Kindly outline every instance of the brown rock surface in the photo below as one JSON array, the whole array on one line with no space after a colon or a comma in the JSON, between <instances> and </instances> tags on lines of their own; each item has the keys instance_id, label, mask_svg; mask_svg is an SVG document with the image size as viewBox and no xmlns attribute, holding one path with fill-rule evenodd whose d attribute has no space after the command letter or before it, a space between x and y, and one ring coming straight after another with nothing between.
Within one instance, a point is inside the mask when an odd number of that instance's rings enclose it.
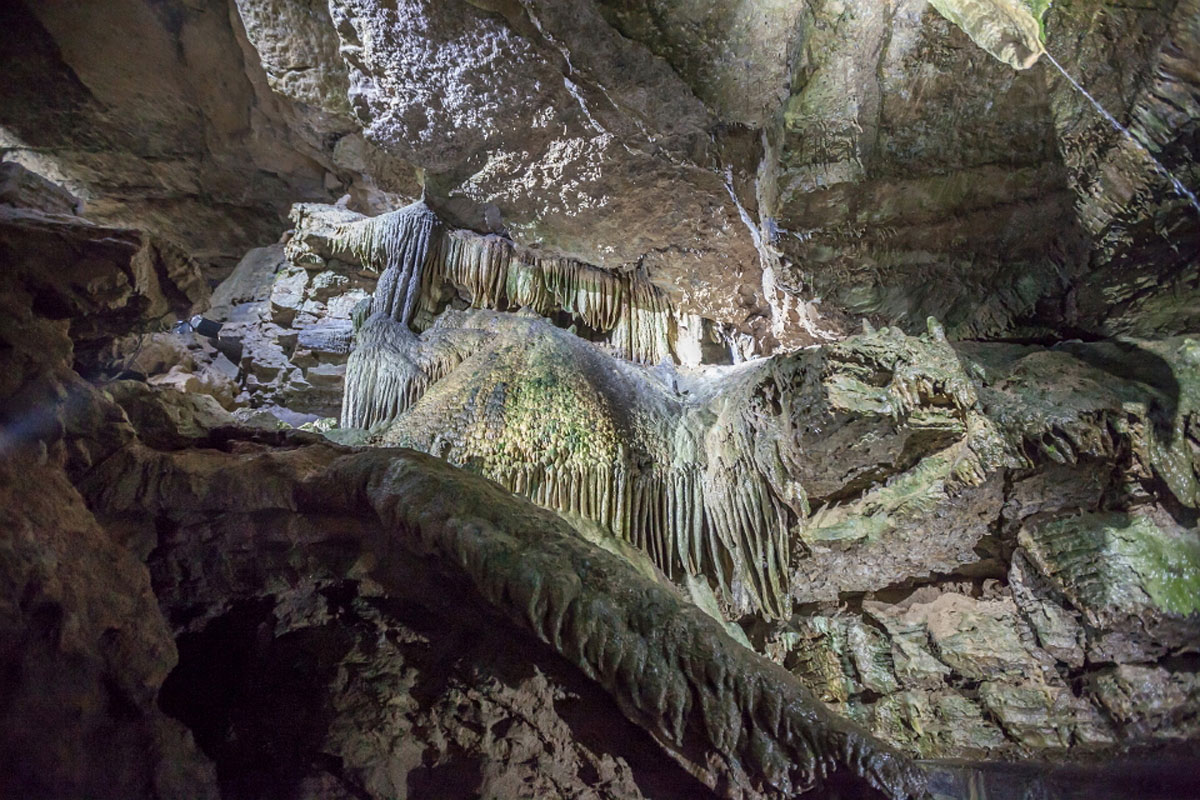
<instances>
[{"instance_id":1,"label":"brown rock surface","mask_svg":"<svg viewBox=\"0 0 1200 800\"><path fill-rule=\"evenodd\" d=\"M0 737L0 789L7 797L218 798L212 766L196 751L190 731L157 708L157 691L177 661L175 645L160 612L144 565L129 551L111 539L96 522L57 464L48 463L43 452L6 450L0 464L0 587L0 669L5 677L0 697L5 722Z\"/></svg>"}]
</instances>

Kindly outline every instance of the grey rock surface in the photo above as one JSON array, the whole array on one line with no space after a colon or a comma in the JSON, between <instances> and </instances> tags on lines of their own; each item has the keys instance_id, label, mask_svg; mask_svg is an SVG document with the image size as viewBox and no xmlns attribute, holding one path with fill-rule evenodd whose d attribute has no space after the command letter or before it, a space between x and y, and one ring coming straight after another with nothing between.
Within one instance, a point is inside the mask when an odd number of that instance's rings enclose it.
<instances>
[{"instance_id":1,"label":"grey rock surface","mask_svg":"<svg viewBox=\"0 0 1200 800\"><path fill-rule=\"evenodd\" d=\"M7 88L5 159L23 163L78 194L95 220L138 224L178 240L219 276L249 247L271 240L289 203L343 197L359 212L389 211L421 194L453 224L483 232L505 232L519 243L614 270L642 269L688 313L701 314L751 339L758 353L844 335L860 316L917 331L932 312L957 336L990 336L1071 327L1097 333L1168 334L1196 324L1186 271L1197 248L1195 217L1143 153L1115 132L1045 59L1020 73L991 55L923 0L808 4L573 0L469 3L246 0L148 6L129 0L93 20L36 1L6 10L10 56L23 69ZM1195 188L1194 118L1195 0L1099 14L1095 2L1050 8L1044 23L1046 48L1183 182ZM113 55L132 31L142 40L141 63L155 79L138 83ZM53 111L36 100L38 92L58 96Z\"/></svg>"}]
</instances>

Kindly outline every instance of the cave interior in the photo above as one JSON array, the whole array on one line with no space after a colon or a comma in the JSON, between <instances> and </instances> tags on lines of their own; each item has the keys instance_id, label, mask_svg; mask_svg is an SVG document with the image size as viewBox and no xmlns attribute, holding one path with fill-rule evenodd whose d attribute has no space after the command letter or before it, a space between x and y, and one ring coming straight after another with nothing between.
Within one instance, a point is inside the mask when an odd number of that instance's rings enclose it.
<instances>
[{"instance_id":1,"label":"cave interior","mask_svg":"<svg viewBox=\"0 0 1200 800\"><path fill-rule=\"evenodd\" d=\"M1200 790L1200 0L202 0L10 0L0 10L0 637L0 797L64 800L920 799L925 800L1185 800Z\"/></svg>"}]
</instances>

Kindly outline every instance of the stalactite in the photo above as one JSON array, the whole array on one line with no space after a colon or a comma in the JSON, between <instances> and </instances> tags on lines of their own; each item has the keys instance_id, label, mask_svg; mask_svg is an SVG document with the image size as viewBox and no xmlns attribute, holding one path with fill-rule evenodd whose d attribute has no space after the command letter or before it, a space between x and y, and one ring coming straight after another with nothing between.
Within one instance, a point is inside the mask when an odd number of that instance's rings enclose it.
<instances>
[{"instance_id":1,"label":"stalactite","mask_svg":"<svg viewBox=\"0 0 1200 800\"><path fill-rule=\"evenodd\" d=\"M527 252L518 252L510 241L497 236L483 236L465 231L441 231L436 215L421 201L397 211L344 225L330 244L334 254L346 254L383 272L368 308L357 310L354 317L359 340L348 366L342 426L369 427L393 419L413 404L442 373L437 363L412 359L425 352L410 334L418 308L431 316L441 312L441 285L447 282L466 295L473 307L502 310L525 309L546 317L561 311L576 317L586 328L608 337L611 348L622 357L643 363L657 363L672 357L673 311L663 292L645 280L629 275L617 275L565 258L538 258ZM377 317L392 321L403 330L389 330Z\"/></svg>"},{"instance_id":2,"label":"stalactite","mask_svg":"<svg viewBox=\"0 0 1200 800\"><path fill-rule=\"evenodd\" d=\"M620 539L642 550L667 577L679 581L685 573L704 574L718 565L736 563L748 571L746 577L756 598L765 597L771 608L780 608L779 598L759 587L774 586L776 595L780 592L780 560L766 558L780 550L767 528L779 530L780 507L769 502L765 516L758 507L764 496L764 487L753 486L747 491L718 486L708 486L695 465L639 473L623 463L569 468L544 462L508 466L485 464L482 471L486 477L544 507L593 522ZM450 463L465 464L475 461L472 447L447 452ZM735 556L747 541L761 557L745 559ZM716 576L724 592L729 593L729 575L723 571ZM741 509L737 518L727 516L725 508ZM748 507L753 503L755 510L751 516ZM782 550L786 564L786 546Z\"/></svg>"},{"instance_id":3,"label":"stalactite","mask_svg":"<svg viewBox=\"0 0 1200 800\"><path fill-rule=\"evenodd\" d=\"M655 364L674 355L674 311L664 292L645 279L631 274L616 274L570 259L540 256L516 249L510 241L497 236L483 236L462 230L445 231L422 281L421 307L432 315L438 313L438 286L442 281L455 286L475 308L501 310L527 309L545 318L562 311L572 316L589 329L605 337L617 355L640 363Z\"/></svg>"},{"instance_id":4,"label":"stalactite","mask_svg":"<svg viewBox=\"0 0 1200 800\"><path fill-rule=\"evenodd\" d=\"M460 364L480 341L480 337L446 336L442 329L428 331L419 337L384 313L378 313L366 320L358 330L356 346L348 361L340 427L369 428L393 420L418 401L432 384L444 377Z\"/></svg>"},{"instance_id":5,"label":"stalactite","mask_svg":"<svg viewBox=\"0 0 1200 800\"><path fill-rule=\"evenodd\" d=\"M636 282L631 285L626 295L626 303L612 334L611 341L616 350L632 360L642 363L652 364L659 363L673 352L674 334L674 318L669 302L663 293L651 284L644 282Z\"/></svg>"},{"instance_id":6,"label":"stalactite","mask_svg":"<svg viewBox=\"0 0 1200 800\"><path fill-rule=\"evenodd\" d=\"M332 240L334 253L348 253L361 262L382 271L371 305L371 314L383 314L404 325L410 325L421 293L422 284L438 224L437 216L421 201L396 211L348 224L339 229L339 236Z\"/></svg>"},{"instance_id":7,"label":"stalactite","mask_svg":"<svg viewBox=\"0 0 1200 800\"><path fill-rule=\"evenodd\" d=\"M595 381L612 368L594 348L556 329L542 350L537 343L547 335L520 326L542 324L503 313L446 311L447 285L477 309L529 312L545 318L567 313L593 336L604 336L600 347L631 361L654 365L671 358L677 323L665 293L640 276L607 272L570 259L545 257L517 249L503 237L439 230L435 215L421 203L344 227L333 249L383 270L374 298L354 315L358 341L348 364L341 424L345 427L372 428L393 421L409 421L411 430L389 442L415 447L477 470L511 490L566 515L590 521L644 551L666 576L679 581L688 573L711 575L728 598L742 585L753 602L775 617L786 615L787 509L751 461L737 455L752 450L752 430L730 432L704 461L631 450L616 430L624 425L656 425L654 413L637 423L614 421L612 402ZM503 363L479 362L482 378L470 391L422 403L433 387L487 341L511 333L511 356L489 351ZM580 348L595 355L591 369L579 369ZM418 308L428 328L418 335L412 329ZM742 450L720 450L731 441L741 442ZM670 434L666 429L652 433L659 440ZM641 388L620 394L647 394Z\"/></svg>"},{"instance_id":8,"label":"stalactite","mask_svg":"<svg viewBox=\"0 0 1200 800\"><path fill-rule=\"evenodd\" d=\"M790 615L792 536L831 541L830 532L845 522L829 504L813 520L801 479L805 446L840 409L894 418L892 424L962 437L887 483L865 492L850 523L889 524L887 514L928 513L951 492L984 482L999 464L1013 465L1005 439L978 410L977 389L936 321L920 339L886 328L807 355L757 361L723 370L719 383L698 380L683 394L660 374L608 356L603 349L529 315L477 310L446 311L418 338L381 313L367 322L359 341L364 349L394 363L375 370L352 363L346 415L362 425L399 415L379 436L381 443L423 450L489 477L514 492L639 548L672 581L703 574L737 614L757 609L773 619ZM449 247L439 250L453 256L458 281L475 280L481 297L497 298L502 269L506 293L518 286L530 303L547 303L581 289L589 298L600 295L567 264L504 259L505 249ZM634 285L622 290L623 303L653 306L657 296ZM652 342L654 334L634 330L624 314L625 345ZM1074 435L1079 443L1054 445L1055 452L1102 446Z\"/></svg>"},{"instance_id":9,"label":"stalactite","mask_svg":"<svg viewBox=\"0 0 1200 800\"><path fill-rule=\"evenodd\" d=\"M433 302L435 284L440 281L446 281L464 290L473 307L499 309L506 301L509 264L513 260L511 244L498 236L482 236L465 231L446 231L441 238L437 259L425 282L423 295L429 302L428 310L434 314L438 310Z\"/></svg>"},{"instance_id":10,"label":"stalactite","mask_svg":"<svg viewBox=\"0 0 1200 800\"><path fill-rule=\"evenodd\" d=\"M663 291L642 277L627 273L616 274L571 259L539 256L499 236L442 229L434 213L421 201L400 210L343 225L330 243L334 255L347 255L382 272L368 314L383 314L407 326L415 326L416 310L425 312L424 325L445 308L444 286L451 285L475 308L508 311L523 309L547 318L564 312L608 343L615 354L638 363L655 364L674 357L676 326L674 309Z\"/></svg>"},{"instance_id":11,"label":"stalactite","mask_svg":"<svg viewBox=\"0 0 1200 800\"><path fill-rule=\"evenodd\" d=\"M786 617L790 610L790 601L787 593L789 548L787 510L775 496L767 483L746 458L725 462L719 456L704 475L703 496L705 520L714 541L707 542L708 556L716 566L722 563L722 553L731 564L733 573L740 575L756 604L771 616ZM725 570L717 569L713 573L726 593L730 592L729 577Z\"/></svg>"}]
</instances>

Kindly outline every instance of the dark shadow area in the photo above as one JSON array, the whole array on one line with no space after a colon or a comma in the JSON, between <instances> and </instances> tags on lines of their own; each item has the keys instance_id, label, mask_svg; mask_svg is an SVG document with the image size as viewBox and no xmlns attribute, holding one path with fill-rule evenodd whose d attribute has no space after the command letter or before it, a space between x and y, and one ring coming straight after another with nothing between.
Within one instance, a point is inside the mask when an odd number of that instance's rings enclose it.
<instances>
[{"instance_id":1,"label":"dark shadow area","mask_svg":"<svg viewBox=\"0 0 1200 800\"><path fill-rule=\"evenodd\" d=\"M716 800L717 796L668 759L648 733L613 711L611 698L594 684L578 680L571 687L572 695L555 701L554 709L570 728L574 740L596 754L623 759L631 768L634 780L645 797L657 800Z\"/></svg>"},{"instance_id":2,"label":"dark shadow area","mask_svg":"<svg viewBox=\"0 0 1200 800\"><path fill-rule=\"evenodd\" d=\"M5 31L0 40L0 61L5 65L6 79L0 83L0 122L23 140L36 143L41 147L62 145L73 141L72 133L85 146L98 147L108 133L98 134L95 129L95 119L88 112L95 102L90 92L63 60L58 46L40 22L22 2L11 0L0 4L0 27Z\"/></svg>"},{"instance_id":3,"label":"dark shadow area","mask_svg":"<svg viewBox=\"0 0 1200 800\"><path fill-rule=\"evenodd\" d=\"M836 772L825 782L821 789L813 794L825 800L887 800L887 795L863 784L861 778L844 769Z\"/></svg>"},{"instance_id":4,"label":"dark shadow area","mask_svg":"<svg viewBox=\"0 0 1200 800\"><path fill-rule=\"evenodd\" d=\"M309 628L274 638L273 601L269 598L238 603L197 633L185 634L178 639L180 662L161 688L160 706L192 729L199 747L216 763L220 789L225 800L291 800L304 777L321 769L320 752L334 714L327 691L338 665L353 643L350 634L333 625Z\"/></svg>"},{"instance_id":5,"label":"dark shadow area","mask_svg":"<svg viewBox=\"0 0 1200 800\"><path fill-rule=\"evenodd\" d=\"M479 599L471 588L451 576L433 573L418 563L398 566L408 590L403 597L361 597L353 580L321 590L331 620L276 636L276 598L241 601L196 632L178 637L180 660L161 690L161 708L190 727L201 750L215 762L224 800L291 800L310 795L314 781L335 780L350 797L374 797L330 749L329 738L340 692L386 692L398 690L393 700L412 711L413 728L404 741L418 749L419 761L402 775L409 797L424 800L474 800L480 796L485 770L513 767L503 754L526 740L519 738L476 752L445 736L453 723L469 731L467 737L528 737L532 725L545 739L546 756L574 764L570 750L587 755L577 763L579 779L605 795L606 779L590 761L623 760L642 795L657 800L715 800L715 796L669 757L650 736L623 716L605 691L537 639L519 630ZM339 669L372 652L381 620L395 654L392 666L405 674L404 689L371 680L354 691L338 684ZM543 695L563 722L555 723L540 704ZM564 725L571 735L555 740L555 725Z\"/></svg>"},{"instance_id":6,"label":"dark shadow area","mask_svg":"<svg viewBox=\"0 0 1200 800\"><path fill-rule=\"evenodd\" d=\"M1126 381L1135 381L1154 389L1153 394L1147 398L1154 434L1161 444L1170 447L1174 441L1174 422L1180 395L1180 387L1171 365L1158 355L1131 342L1109 340L1101 342L1066 342L1056 345L1054 349L1066 352L1088 365Z\"/></svg>"},{"instance_id":7,"label":"dark shadow area","mask_svg":"<svg viewBox=\"0 0 1200 800\"><path fill-rule=\"evenodd\" d=\"M482 686L496 681L516 691L539 673L566 692L554 702L554 711L570 727L572 742L600 758L607 756L624 761L631 769L633 779L644 796L658 800L716 800L716 796L668 757L648 733L628 720L617 710L610 695L535 637L515 628L463 586L459 592L443 585L442 593L428 595L444 599L427 605L390 598L373 604L408 628L429 638L427 642L404 645L405 662L416 667L421 677L409 693L428 708L452 687ZM410 797L460 799L477 796L468 791L479 784L480 761L465 754L458 758L451 754L449 763L422 767L409 774ZM491 733L502 739L518 718L513 717L494 726ZM600 780L594 769L581 762L579 776L586 782Z\"/></svg>"},{"instance_id":8,"label":"dark shadow area","mask_svg":"<svg viewBox=\"0 0 1200 800\"><path fill-rule=\"evenodd\" d=\"M483 762L480 757L462 755L448 762L436 765L420 767L409 772L407 779L408 796L412 798L439 798L439 800L477 800L480 796L478 788L480 781L480 768Z\"/></svg>"}]
</instances>

